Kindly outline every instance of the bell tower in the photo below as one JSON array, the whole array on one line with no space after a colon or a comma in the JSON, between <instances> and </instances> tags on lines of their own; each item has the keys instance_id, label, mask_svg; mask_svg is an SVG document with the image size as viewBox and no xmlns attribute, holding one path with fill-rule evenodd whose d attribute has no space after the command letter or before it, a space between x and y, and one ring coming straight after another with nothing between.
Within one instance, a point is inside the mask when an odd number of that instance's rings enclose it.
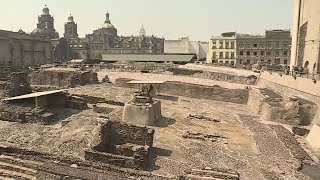
<instances>
[{"instance_id":1,"label":"bell tower","mask_svg":"<svg viewBox=\"0 0 320 180\"><path fill-rule=\"evenodd\" d=\"M69 18L68 16L68 21L66 22L64 26L65 28L64 37L67 39L74 38L78 38L77 25L74 21L74 19L72 15L70 14Z\"/></svg>"}]
</instances>

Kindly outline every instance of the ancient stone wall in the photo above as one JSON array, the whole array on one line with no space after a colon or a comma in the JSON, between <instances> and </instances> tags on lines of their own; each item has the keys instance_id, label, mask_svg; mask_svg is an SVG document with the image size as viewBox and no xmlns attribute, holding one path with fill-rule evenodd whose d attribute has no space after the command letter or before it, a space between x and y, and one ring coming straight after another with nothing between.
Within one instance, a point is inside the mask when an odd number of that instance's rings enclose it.
<instances>
[{"instance_id":1,"label":"ancient stone wall","mask_svg":"<svg viewBox=\"0 0 320 180\"><path fill-rule=\"evenodd\" d=\"M102 127L101 132L101 143L99 147L97 147L103 151L107 151L110 146L121 144L130 143L139 145L144 146L146 145L150 147L153 147L153 140L154 130L146 127L142 127L133 125L125 124L118 122L109 121Z\"/></svg>"},{"instance_id":2,"label":"ancient stone wall","mask_svg":"<svg viewBox=\"0 0 320 180\"><path fill-rule=\"evenodd\" d=\"M34 86L38 85L43 86L67 87L81 86L85 85L98 83L98 81L97 74L91 71L78 71L58 70L50 70L46 69L46 70L35 71L31 73L30 73L29 77L30 81L30 84Z\"/></svg>"},{"instance_id":3,"label":"ancient stone wall","mask_svg":"<svg viewBox=\"0 0 320 180\"><path fill-rule=\"evenodd\" d=\"M241 104L246 104L248 100L249 93L249 89L231 89L223 88L219 86L206 86L176 82L165 82L164 84L160 85L160 92L162 93L179 96L183 96L192 98L203 99L207 99L219 101L236 103ZM138 88L138 85L128 84L126 83L132 80L130 79L126 79L120 78L115 80L115 85L122 87L134 88Z\"/></svg>"},{"instance_id":4,"label":"ancient stone wall","mask_svg":"<svg viewBox=\"0 0 320 180\"><path fill-rule=\"evenodd\" d=\"M16 73L12 73L7 77L7 81L4 84L3 88L4 94L4 96L8 97L12 97L21 95L31 93L32 91L28 78L28 74L23 72L14 72Z\"/></svg>"},{"instance_id":5,"label":"ancient stone wall","mask_svg":"<svg viewBox=\"0 0 320 180\"><path fill-rule=\"evenodd\" d=\"M294 78L293 76L289 76L277 73L265 72L263 72L257 82L257 86L263 88L267 88L272 90L279 94L283 95L284 96L296 96L302 99L304 99L313 103L318 107L320 104L320 93L318 90L320 87L320 83L318 82L313 82L313 80L299 77ZM317 108L315 115L311 120L311 124L315 123L316 124L320 125L320 110Z\"/></svg>"},{"instance_id":6,"label":"ancient stone wall","mask_svg":"<svg viewBox=\"0 0 320 180\"><path fill-rule=\"evenodd\" d=\"M150 151L153 146L153 140L154 130L146 127L141 127L132 125L124 124L117 122L109 121L104 125L102 126L100 135L101 141L99 145L93 147L93 150L88 150L85 155L87 160L95 161L100 162L107 163L123 167L139 169L147 169L150 156Z\"/></svg>"}]
</instances>

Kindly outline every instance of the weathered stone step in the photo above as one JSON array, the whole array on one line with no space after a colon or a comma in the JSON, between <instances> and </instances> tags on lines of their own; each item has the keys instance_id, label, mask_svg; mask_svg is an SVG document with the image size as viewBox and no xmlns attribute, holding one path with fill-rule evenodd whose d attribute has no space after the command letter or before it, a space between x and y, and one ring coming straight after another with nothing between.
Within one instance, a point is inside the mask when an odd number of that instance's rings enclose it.
<instances>
[{"instance_id":1,"label":"weathered stone step","mask_svg":"<svg viewBox=\"0 0 320 180\"><path fill-rule=\"evenodd\" d=\"M29 180L36 180L37 178L37 170L36 170L26 167L23 166L23 160L11 156L1 155L0 158L0 176L4 177L4 179L24 180L28 179Z\"/></svg>"}]
</instances>

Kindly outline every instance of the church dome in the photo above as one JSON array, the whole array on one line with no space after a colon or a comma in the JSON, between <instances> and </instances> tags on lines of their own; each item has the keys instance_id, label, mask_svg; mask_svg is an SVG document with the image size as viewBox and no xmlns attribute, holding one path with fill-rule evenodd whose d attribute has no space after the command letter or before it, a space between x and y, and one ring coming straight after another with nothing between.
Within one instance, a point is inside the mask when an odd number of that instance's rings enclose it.
<instances>
[{"instance_id":1,"label":"church dome","mask_svg":"<svg viewBox=\"0 0 320 180\"><path fill-rule=\"evenodd\" d=\"M115 27L110 23L105 23L100 27L103 29L115 29Z\"/></svg>"},{"instance_id":2,"label":"church dome","mask_svg":"<svg viewBox=\"0 0 320 180\"><path fill-rule=\"evenodd\" d=\"M31 32L31 35L42 36L46 33L42 30L43 29L37 28Z\"/></svg>"},{"instance_id":3,"label":"church dome","mask_svg":"<svg viewBox=\"0 0 320 180\"><path fill-rule=\"evenodd\" d=\"M70 16L68 18L68 22L74 22L74 19L72 15L70 13Z\"/></svg>"},{"instance_id":4,"label":"church dome","mask_svg":"<svg viewBox=\"0 0 320 180\"><path fill-rule=\"evenodd\" d=\"M49 10L49 9L45 4L45 6L42 11L42 15L50 15Z\"/></svg>"},{"instance_id":5,"label":"church dome","mask_svg":"<svg viewBox=\"0 0 320 180\"><path fill-rule=\"evenodd\" d=\"M104 23L101 27L103 29L115 29L115 27L111 24L110 17L109 18L110 14L108 12L106 15L106 19Z\"/></svg>"}]
</instances>

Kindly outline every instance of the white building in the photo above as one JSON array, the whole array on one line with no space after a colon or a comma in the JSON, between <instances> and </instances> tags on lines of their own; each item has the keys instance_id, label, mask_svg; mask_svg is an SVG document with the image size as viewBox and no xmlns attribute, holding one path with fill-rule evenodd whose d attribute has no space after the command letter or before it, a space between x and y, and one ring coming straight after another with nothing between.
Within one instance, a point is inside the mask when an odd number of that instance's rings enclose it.
<instances>
[{"instance_id":1,"label":"white building","mask_svg":"<svg viewBox=\"0 0 320 180\"><path fill-rule=\"evenodd\" d=\"M164 53L172 53L191 54L196 54L198 60L205 60L207 56L209 44L206 42L195 41L191 41L190 42L189 37L182 37L184 38L180 38L177 40L165 40L164 45Z\"/></svg>"},{"instance_id":2,"label":"white building","mask_svg":"<svg viewBox=\"0 0 320 180\"><path fill-rule=\"evenodd\" d=\"M220 63L234 65L236 64L236 54L237 50L236 43L236 33L234 32L230 32L226 33L222 33L221 36L212 36L209 42L209 50L207 56L207 63Z\"/></svg>"},{"instance_id":3,"label":"white building","mask_svg":"<svg viewBox=\"0 0 320 180\"><path fill-rule=\"evenodd\" d=\"M309 69L309 72L320 73L320 58L319 54L320 48L320 0L295 0L294 21L292 40L291 59L291 65L297 65L302 66Z\"/></svg>"}]
</instances>

